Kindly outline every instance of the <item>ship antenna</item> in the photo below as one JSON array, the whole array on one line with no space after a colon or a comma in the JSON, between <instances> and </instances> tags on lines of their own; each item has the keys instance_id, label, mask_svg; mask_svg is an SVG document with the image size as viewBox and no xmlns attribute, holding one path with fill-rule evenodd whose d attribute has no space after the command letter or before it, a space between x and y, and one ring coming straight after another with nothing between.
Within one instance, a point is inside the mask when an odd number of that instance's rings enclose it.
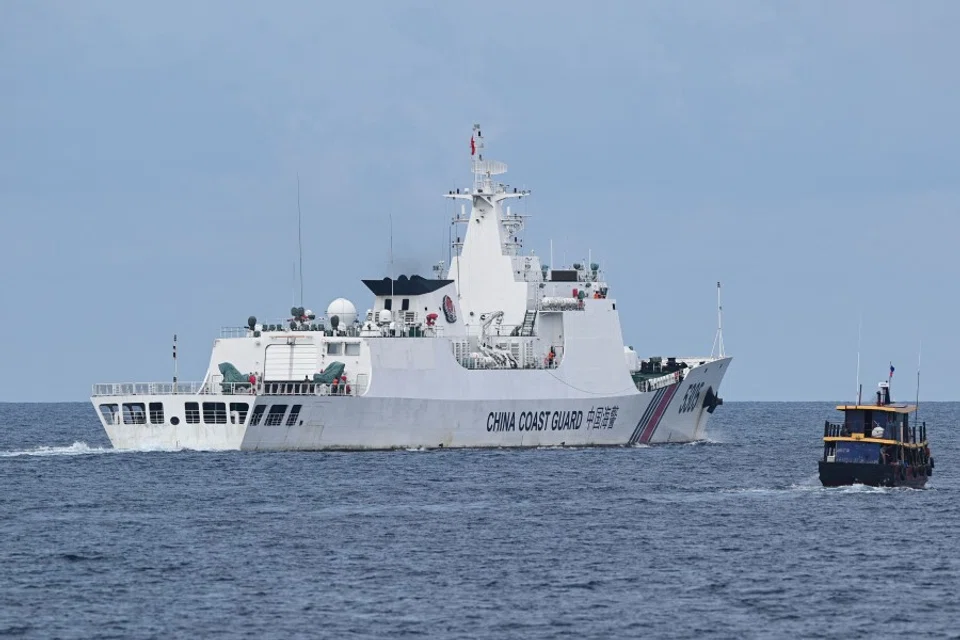
<instances>
[{"instance_id":1,"label":"ship antenna","mask_svg":"<svg viewBox=\"0 0 960 640\"><path fill-rule=\"evenodd\" d=\"M862 394L862 388L859 381L860 373L860 353L861 347L862 325L862 312L861 310L858 326L858 337L857 360L857 368L856 372L857 378L857 405L860 405Z\"/></svg>"},{"instance_id":2,"label":"ship antenna","mask_svg":"<svg viewBox=\"0 0 960 640\"><path fill-rule=\"evenodd\" d=\"M173 391L175 395L177 393L178 371L177 348L177 334L174 334L173 339L173 356L174 364L173 387Z\"/></svg>"},{"instance_id":3,"label":"ship antenna","mask_svg":"<svg viewBox=\"0 0 960 640\"><path fill-rule=\"evenodd\" d=\"M390 234L389 239L389 256L390 268L391 290L391 299L394 294L394 282L395 276L394 272L393 249L393 236L392 215L391 211L389 214L389 230Z\"/></svg>"},{"instance_id":4,"label":"ship antenna","mask_svg":"<svg viewBox=\"0 0 960 640\"><path fill-rule=\"evenodd\" d=\"M300 302L301 306L303 303L303 281L302 276L303 272L302 265L302 235L301 218L300 195L300 188L299 173L297 173L297 195L298 217L298 243L299 265Z\"/></svg>"},{"instance_id":5,"label":"ship antenna","mask_svg":"<svg viewBox=\"0 0 960 640\"><path fill-rule=\"evenodd\" d=\"M717 299L718 321L718 327L713 347L711 351L711 356L712 358L715 351L720 359L725 358L722 331L722 316L721 293L721 285L720 281L717 281Z\"/></svg>"},{"instance_id":6,"label":"ship antenna","mask_svg":"<svg viewBox=\"0 0 960 640\"><path fill-rule=\"evenodd\" d=\"M916 407L915 422L919 425L919 399L920 377L921 360L922 344L922 339L920 345L918 349L918 365L917 374L916 397Z\"/></svg>"}]
</instances>

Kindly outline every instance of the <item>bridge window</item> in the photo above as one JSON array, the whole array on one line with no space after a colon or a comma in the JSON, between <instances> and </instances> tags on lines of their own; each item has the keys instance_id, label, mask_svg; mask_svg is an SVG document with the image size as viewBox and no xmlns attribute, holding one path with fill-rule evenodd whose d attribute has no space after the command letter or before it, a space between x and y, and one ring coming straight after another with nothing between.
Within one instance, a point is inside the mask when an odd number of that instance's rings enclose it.
<instances>
[{"instance_id":1,"label":"bridge window","mask_svg":"<svg viewBox=\"0 0 960 640\"><path fill-rule=\"evenodd\" d=\"M245 422L249 407L248 403L230 403L231 424L242 424Z\"/></svg>"},{"instance_id":2,"label":"bridge window","mask_svg":"<svg viewBox=\"0 0 960 640\"><path fill-rule=\"evenodd\" d=\"M123 420L124 424L146 424L146 412L144 403L123 403Z\"/></svg>"},{"instance_id":3,"label":"bridge window","mask_svg":"<svg viewBox=\"0 0 960 640\"><path fill-rule=\"evenodd\" d=\"M203 420L205 424L227 424L226 407L225 403L219 402L203 402Z\"/></svg>"},{"instance_id":4,"label":"bridge window","mask_svg":"<svg viewBox=\"0 0 960 640\"><path fill-rule=\"evenodd\" d=\"M115 424L118 422L117 417L119 408L117 404L101 404L99 407L102 417L107 424Z\"/></svg>"},{"instance_id":5,"label":"bridge window","mask_svg":"<svg viewBox=\"0 0 960 640\"><path fill-rule=\"evenodd\" d=\"M327 355L341 355L343 347L343 343L339 342L328 342L327 345Z\"/></svg>"},{"instance_id":6,"label":"bridge window","mask_svg":"<svg viewBox=\"0 0 960 640\"><path fill-rule=\"evenodd\" d=\"M384 301L384 309L387 310L392 310L392 298L386 298Z\"/></svg>"},{"instance_id":7,"label":"bridge window","mask_svg":"<svg viewBox=\"0 0 960 640\"><path fill-rule=\"evenodd\" d=\"M151 402L149 405L149 413L150 423L156 425L160 425L164 424L164 413L163 404L159 402Z\"/></svg>"},{"instance_id":8,"label":"bridge window","mask_svg":"<svg viewBox=\"0 0 960 640\"><path fill-rule=\"evenodd\" d=\"M254 408L254 412L251 418L251 426L255 426L260 424L263 415L265 410L265 405L259 405Z\"/></svg>"},{"instance_id":9,"label":"bridge window","mask_svg":"<svg viewBox=\"0 0 960 640\"><path fill-rule=\"evenodd\" d=\"M302 405L297 404L292 406L291 410L286 422L286 426L292 426L296 425Z\"/></svg>"},{"instance_id":10,"label":"bridge window","mask_svg":"<svg viewBox=\"0 0 960 640\"><path fill-rule=\"evenodd\" d=\"M360 356L360 343L345 343L345 355L350 356Z\"/></svg>"},{"instance_id":11,"label":"bridge window","mask_svg":"<svg viewBox=\"0 0 960 640\"><path fill-rule=\"evenodd\" d=\"M280 425L287 408L286 404L272 405L266 418L265 425L270 426L276 426Z\"/></svg>"},{"instance_id":12,"label":"bridge window","mask_svg":"<svg viewBox=\"0 0 960 640\"><path fill-rule=\"evenodd\" d=\"M405 298L403 299L402 300L401 307L401 311L408 311L409 309L410 303L409 299Z\"/></svg>"},{"instance_id":13,"label":"bridge window","mask_svg":"<svg viewBox=\"0 0 960 640\"><path fill-rule=\"evenodd\" d=\"M200 424L200 418L199 403L195 402L187 402L185 405L185 419L187 424Z\"/></svg>"}]
</instances>

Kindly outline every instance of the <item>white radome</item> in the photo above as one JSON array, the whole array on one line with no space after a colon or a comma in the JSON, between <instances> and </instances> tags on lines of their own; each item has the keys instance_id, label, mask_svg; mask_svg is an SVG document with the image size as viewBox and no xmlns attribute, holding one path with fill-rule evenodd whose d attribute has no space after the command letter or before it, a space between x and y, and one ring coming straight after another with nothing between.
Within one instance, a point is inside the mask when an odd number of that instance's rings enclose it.
<instances>
[{"instance_id":1,"label":"white radome","mask_svg":"<svg viewBox=\"0 0 960 640\"><path fill-rule=\"evenodd\" d=\"M326 315L328 319L335 315L339 317L341 326L350 326L357 320L357 313L356 308L352 302L344 298L337 298L328 306Z\"/></svg>"}]
</instances>

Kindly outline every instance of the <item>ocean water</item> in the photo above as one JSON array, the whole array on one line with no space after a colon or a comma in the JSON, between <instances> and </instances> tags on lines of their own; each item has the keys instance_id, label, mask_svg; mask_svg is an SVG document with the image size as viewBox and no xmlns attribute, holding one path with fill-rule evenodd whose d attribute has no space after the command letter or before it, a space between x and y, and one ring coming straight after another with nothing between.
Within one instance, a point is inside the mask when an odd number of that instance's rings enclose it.
<instances>
[{"instance_id":1,"label":"ocean water","mask_svg":"<svg viewBox=\"0 0 960 640\"><path fill-rule=\"evenodd\" d=\"M888 636L960 639L960 403L927 403L919 416L928 424L937 469L926 490L819 487L816 474L823 420L837 415L830 403L727 403L714 414L707 442L637 448L341 453L114 453L88 404L0 404L0 636L47 638L391 638L405 636L431 638L870 638Z\"/></svg>"}]
</instances>

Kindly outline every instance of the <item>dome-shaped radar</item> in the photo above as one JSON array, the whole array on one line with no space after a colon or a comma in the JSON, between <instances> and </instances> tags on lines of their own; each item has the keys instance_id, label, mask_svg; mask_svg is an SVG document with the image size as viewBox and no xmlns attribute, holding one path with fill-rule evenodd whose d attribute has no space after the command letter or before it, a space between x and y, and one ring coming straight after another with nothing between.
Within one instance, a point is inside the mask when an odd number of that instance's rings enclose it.
<instances>
[{"instance_id":1,"label":"dome-shaped radar","mask_svg":"<svg viewBox=\"0 0 960 640\"><path fill-rule=\"evenodd\" d=\"M334 315L339 317L341 326L351 326L357 320L357 312L355 306L348 300L343 298L339 298L331 302L328 307L326 315L328 319Z\"/></svg>"}]
</instances>

